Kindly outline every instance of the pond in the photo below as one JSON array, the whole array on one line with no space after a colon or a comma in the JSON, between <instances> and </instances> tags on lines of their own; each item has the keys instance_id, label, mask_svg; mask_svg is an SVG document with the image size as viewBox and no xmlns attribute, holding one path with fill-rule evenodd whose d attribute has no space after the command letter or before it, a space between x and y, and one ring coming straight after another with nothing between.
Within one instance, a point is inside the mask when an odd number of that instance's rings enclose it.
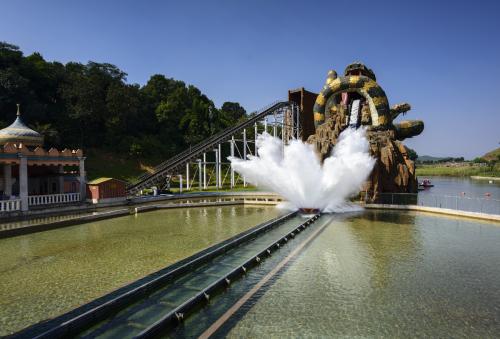
<instances>
[{"instance_id":1,"label":"pond","mask_svg":"<svg viewBox=\"0 0 500 339\"><path fill-rule=\"evenodd\" d=\"M419 192L418 197L418 204L426 206L456 209L468 211L495 214L500 214L500 180L493 181L472 179L468 177L425 177L431 180L434 187L427 188Z\"/></svg>"}]
</instances>

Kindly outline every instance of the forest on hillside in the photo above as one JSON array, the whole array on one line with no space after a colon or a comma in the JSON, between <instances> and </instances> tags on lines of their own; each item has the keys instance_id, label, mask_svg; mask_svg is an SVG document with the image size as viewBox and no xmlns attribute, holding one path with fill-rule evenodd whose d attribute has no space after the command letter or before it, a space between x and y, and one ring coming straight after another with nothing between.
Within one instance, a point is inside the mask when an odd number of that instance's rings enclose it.
<instances>
[{"instance_id":1,"label":"forest on hillside","mask_svg":"<svg viewBox=\"0 0 500 339\"><path fill-rule=\"evenodd\" d=\"M196 87L160 74L152 75L144 86L127 83L127 73L112 64L90 61L86 64L75 62L62 63L46 61L39 52L25 56L19 47L5 42L0 42L0 128L4 128L15 120L16 104L20 102L23 119L30 127L45 135L45 146L97 149L142 158L167 158L219 131L246 118L246 110L237 102L226 102L219 108Z\"/></svg>"}]
</instances>

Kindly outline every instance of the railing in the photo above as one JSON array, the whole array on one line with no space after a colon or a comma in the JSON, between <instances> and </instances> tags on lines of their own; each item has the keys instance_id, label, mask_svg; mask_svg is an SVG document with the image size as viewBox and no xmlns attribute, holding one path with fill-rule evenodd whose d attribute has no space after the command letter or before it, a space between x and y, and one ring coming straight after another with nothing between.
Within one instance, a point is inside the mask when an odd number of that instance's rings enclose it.
<instances>
[{"instance_id":1,"label":"railing","mask_svg":"<svg viewBox=\"0 0 500 339\"><path fill-rule=\"evenodd\" d=\"M277 110L289 106L290 102L280 102L278 101L255 113L247 120L235 126L230 127L210 137L204 141L180 153L155 167L152 174L146 173L140 176L137 183L128 187L129 194L137 193L139 190L158 181L160 176L164 174L170 169L183 164L187 161L210 149L215 145L229 139L234 134L240 130L252 125L259 120Z\"/></svg>"},{"instance_id":2,"label":"railing","mask_svg":"<svg viewBox=\"0 0 500 339\"><path fill-rule=\"evenodd\" d=\"M7 212L16 211L21 209L21 200L19 199L15 199L11 200L0 200L0 212Z\"/></svg>"},{"instance_id":3,"label":"railing","mask_svg":"<svg viewBox=\"0 0 500 339\"><path fill-rule=\"evenodd\" d=\"M235 126L231 126L216 134L211 136L207 139L202 142L187 149L177 154L173 157L165 161L158 165L153 169L153 173L144 173L138 177L138 181L144 180L158 172L159 172L166 168L180 159L194 152L200 148L206 148L207 145L211 145L215 141L219 140L225 136L233 134L235 130L238 130L251 125L260 119L261 119L263 114L270 110L279 109L277 108L282 107L288 105L288 102L275 101L261 109L250 114L250 118L246 120Z\"/></svg>"},{"instance_id":4,"label":"railing","mask_svg":"<svg viewBox=\"0 0 500 339\"><path fill-rule=\"evenodd\" d=\"M475 197L460 196L440 195L427 194L418 196L418 204L424 206L436 207L482 213L493 214L500 214L500 200L491 198Z\"/></svg>"},{"instance_id":5,"label":"railing","mask_svg":"<svg viewBox=\"0 0 500 339\"><path fill-rule=\"evenodd\" d=\"M376 203L402 205L415 205L450 209L490 214L495 214L500 215L500 200L487 197L475 197L443 195L408 193L380 193ZM363 193L360 199L365 200L365 196Z\"/></svg>"},{"instance_id":6,"label":"railing","mask_svg":"<svg viewBox=\"0 0 500 339\"><path fill-rule=\"evenodd\" d=\"M33 206L51 204L59 204L76 202L80 202L80 193L64 193L66 194L61 194L39 195L33 195L28 197L28 202L29 206Z\"/></svg>"}]
</instances>

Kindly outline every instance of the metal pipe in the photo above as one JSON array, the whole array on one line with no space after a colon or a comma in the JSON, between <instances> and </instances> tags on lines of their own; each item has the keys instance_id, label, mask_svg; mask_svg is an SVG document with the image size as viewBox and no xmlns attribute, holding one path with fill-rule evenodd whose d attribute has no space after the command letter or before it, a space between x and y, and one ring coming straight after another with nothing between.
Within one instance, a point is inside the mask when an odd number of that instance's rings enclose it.
<instances>
[{"instance_id":1,"label":"metal pipe","mask_svg":"<svg viewBox=\"0 0 500 339\"><path fill-rule=\"evenodd\" d=\"M189 163L190 162L186 163L186 190L189 190L190 188L190 184L189 179L190 181L189 174L190 174L189 171Z\"/></svg>"},{"instance_id":2,"label":"metal pipe","mask_svg":"<svg viewBox=\"0 0 500 339\"><path fill-rule=\"evenodd\" d=\"M230 183L231 189L234 188L235 184L234 168L233 167L231 163L230 168ZM234 152L235 140L234 135L233 135L230 142L230 154L231 158L234 157Z\"/></svg>"},{"instance_id":3,"label":"metal pipe","mask_svg":"<svg viewBox=\"0 0 500 339\"><path fill-rule=\"evenodd\" d=\"M257 144L258 128L257 123L255 123L254 128L255 131L254 136L255 141L254 144L254 156L257 156Z\"/></svg>"},{"instance_id":4,"label":"metal pipe","mask_svg":"<svg viewBox=\"0 0 500 339\"><path fill-rule=\"evenodd\" d=\"M201 159L197 159L198 163L198 172L199 172L198 176L199 186L198 184L199 188L199 191L203 190L202 189L202 166Z\"/></svg>"},{"instance_id":5,"label":"metal pipe","mask_svg":"<svg viewBox=\"0 0 500 339\"><path fill-rule=\"evenodd\" d=\"M243 156L244 160L247 160L247 142L246 133L246 129L243 129ZM246 179L243 175L243 184L245 188L246 186Z\"/></svg>"},{"instance_id":6,"label":"metal pipe","mask_svg":"<svg viewBox=\"0 0 500 339\"><path fill-rule=\"evenodd\" d=\"M277 135L277 122L276 109L273 114L274 114L273 130L273 136L276 137Z\"/></svg>"},{"instance_id":7,"label":"metal pipe","mask_svg":"<svg viewBox=\"0 0 500 339\"><path fill-rule=\"evenodd\" d=\"M179 187L179 191L182 195L183 189L183 180L182 175L179 175L180 185Z\"/></svg>"},{"instance_id":8,"label":"metal pipe","mask_svg":"<svg viewBox=\"0 0 500 339\"><path fill-rule=\"evenodd\" d=\"M203 185L204 189L207 189L207 185L206 168L206 154L204 151L203 156Z\"/></svg>"},{"instance_id":9,"label":"metal pipe","mask_svg":"<svg viewBox=\"0 0 500 339\"><path fill-rule=\"evenodd\" d=\"M222 170L221 159L222 153L221 148L221 144L219 144L218 147L218 162L219 170L218 168L219 182L219 188L222 188Z\"/></svg>"},{"instance_id":10,"label":"metal pipe","mask_svg":"<svg viewBox=\"0 0 500 339\"><path fill-rule=\"evenodd\" d=\"M281 125L281 130L278 132L280 135L281 140L285 141L285 143L287 142L288 138L288 134L289 134L287 125L286 124L286 117L290 114L290 110L285 108L284 110L281 110L281 113L279 125Z\"/></svg>"},{"instance_id":11,"label":"metal pipe","mask_svg":"<svg viewBox=\"0 0 500 339\"><path fill-rule=\"evenodd\" d=\"M215 154L215 177L216 185L215 185L218 190L219 186L219 171L218 150L216 149L214 150Z\"/></svg>"}]
</instances>

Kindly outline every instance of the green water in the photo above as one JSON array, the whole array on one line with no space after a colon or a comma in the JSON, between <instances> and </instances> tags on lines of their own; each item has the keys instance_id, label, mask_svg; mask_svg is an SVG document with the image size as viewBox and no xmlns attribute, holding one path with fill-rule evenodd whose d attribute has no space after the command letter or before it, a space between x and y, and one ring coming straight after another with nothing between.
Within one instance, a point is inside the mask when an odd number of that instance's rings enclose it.
<instances>
[{"instance_id":1,"label":"green water","mask_svg":"<svg viewBox=\"0 0 500 339\"><path fill-rule=\"evenodd\" d=\"M224 335L232 338L291 337L307 338L336 337L498 337L500 330L500 225L421 214L384 211L366 211L358 215L346 217L333 216L327 228L308 246L267 286L261 290L228 322Z\"/></svg>"},{"instance_id":2,"label":"green water","mask_svg":"<svg viewBox=\"0 0 500 339\"><path fill-rule=\"evenodd\" d=\"M200 208L163 210L112 219L10 238L0 240L0 335L6 335L37 322L60 314L157 270L195 253L205 248L279 215L280 211L273 207L264 207L225 206Z\"/></svg>"}]
</instances>

